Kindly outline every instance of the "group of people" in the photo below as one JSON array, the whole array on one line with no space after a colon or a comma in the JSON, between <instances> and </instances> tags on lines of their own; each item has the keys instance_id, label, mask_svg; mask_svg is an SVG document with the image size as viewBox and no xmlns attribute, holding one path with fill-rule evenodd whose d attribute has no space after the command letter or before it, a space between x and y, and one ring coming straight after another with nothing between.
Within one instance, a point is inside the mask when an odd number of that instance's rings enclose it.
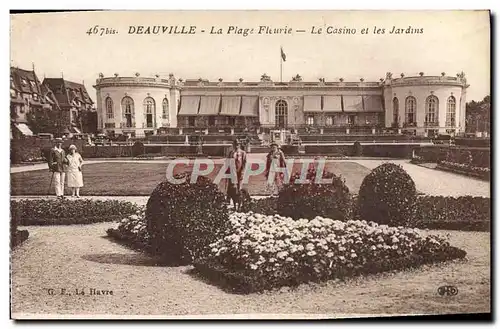
<instances>
[{"instance_id":1,"label":"group of people","mask_svg":"<svg viewBox=\"0 0 500 329\"><path fill-rule=\"evenodd\" d=\"M69 145L69 154L67 154L62 147L62 138L56 138L54 147L51 149L49 159L49 168L52 173L52 177L51 184L54 184L55 191L57 198L63 199L64 197L65 181L67 176L67 186L72 189L72 197L80 197L80 188L83 187L83 176L82 172L83 160L82 156L78 153L75 145Z\"/></svg>"},{"instance_id":2,"label":"group of people","mask_svg":"<svg viewBox=\"0 0 500 329\"><path fill-rule=\"evenodd\" d=\"M242 149L242 145L240 141L236 140L233 143L233 150L229 154L228 158L234 160L237 180L236 185L238 190L241 190L244 174L244 170L246 166L246 161L247 153ZM270 145L271 149L266 157L266 162L265 177L267 183L271 170L272 162L280 168L285 168L286 166L285 157L283 152L277 143L273 142ZM275 175L275 180L268 185L268 189L274 194L283 181L283 172ZM228 183L228 192L231 185Z\"/></svg>"},{"instance_id":3,"label":"group of people","mask_svg":"<svg viewBox=\"0 0 500 329\"><path fill-rule=\"evenodd\" d=\"M62 138L56 138L54 147L51 149L49 161L49 170L53 173L51 183L54 185L56 196L62 199L64 198L65 183L67 177L67 185L71 190L71 196L80 198L80 188L83 187L83 174L82 172L83 160L82 156L78 153L75 145L69 145L69 154L66 153L62 147ZM247 153L243 150L241 141L236 140L233 144L233 149L229 154L229 159L234 159L237 182L233 182L239 192L241 190L247 158ZM280 168L285 168L286 166L284 154L277 143L270 143L271 149L266 158L265 179L268 180L273 162ZM278 173L275 177L274 181L267 187L274 193L278 187L282 184L283 178L283 173Z\"/></svg>"}]
</instances>

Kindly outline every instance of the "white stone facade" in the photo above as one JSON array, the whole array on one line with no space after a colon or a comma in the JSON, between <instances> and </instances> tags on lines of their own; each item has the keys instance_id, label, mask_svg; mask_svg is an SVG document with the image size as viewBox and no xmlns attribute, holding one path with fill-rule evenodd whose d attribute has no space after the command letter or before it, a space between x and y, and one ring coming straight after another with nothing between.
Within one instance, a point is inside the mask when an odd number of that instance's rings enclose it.
<instances>
[{"instance_id":1,"label":"white stone facade","mask_svg":"<svg viewBox=\"0 0 500 329\"><path fill-rule=\"evenodd\" d=\"M95 85L97 92L98 128L104 132L124 133L139 136L155 133L160 127L221 127L225 125L246 126L253 124L263 127L278 127L294 128L310 125L325 127L344 127L349 128L354 126L395 128L412 131L419 135L432 131L442 133L457 133L465 130L466 79L462 73L456 77L423 75L393 79L389 72L386 77L378 82L366 82L362 79L358 82L325 82L324 78L316 82L305 82L298 76L288 83L273 82L265 73L259 82L225 82L220 78L218 83L200 79L184 81L171 75L166 79L158 77L142 77L138 74L134 77L105 77L101 74ZM409 115L405 106L408 97L413 99L414 116ZM399 103L399 115L395 116L397 103Z\"/></svg>"}]
</instances>

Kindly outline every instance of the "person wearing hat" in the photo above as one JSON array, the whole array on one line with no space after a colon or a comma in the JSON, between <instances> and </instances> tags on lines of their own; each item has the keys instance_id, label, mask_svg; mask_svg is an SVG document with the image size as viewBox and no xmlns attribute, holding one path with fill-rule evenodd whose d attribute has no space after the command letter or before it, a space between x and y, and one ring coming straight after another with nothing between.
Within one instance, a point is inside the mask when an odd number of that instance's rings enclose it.
<instances>
[{"instance_id":1,"label":"person wearing hat","mask_svg":"<svg viewBox=\"0 0 500 329\"><path fill-rule=\"evenodd\" d=\"M72 189L72 196L79 198L81 194L79 193L80 189L83 185L83 177L82 170L83 160L81 156L77 151L76 145L70 145L69 149L69 153L67 156L68 165L67 169L68 187Z\"/></svg>"},{"instance_id":2,"label":"person wearing hat","mask_svg":"<svg viewBox=\"0 0 500 329\"><path fill-rule=\"evenodd\" d=\"M229 161L234 160L236 172L237 183L237 187L238 191L242 189L241 188L246 161L247 154L242 148L241 142L238 140L233 140L233 148L230 152L228 157ZM230 168L229 166L226 173L229 173ZM230 185L228 184L228 190ZM234 183L236 182L231 182Z\"/></svg>"},{"instance_id":3,"label":"person wearing hat","mask_svg":"<svg viewBox=\"0 0 500 329\"><path fill-rule=\"evenodd\" d=\"M266 159L266 165L265 174L266 182L268 182L270 171L273 164L279 168L286 168L285 156L283 152L279 147L279 145L275 142L271 142L270 146L272 150L267 154ZM284 174L280 172L275 174L275 178L273 182L271 182L269 187L275 194L276 188L282 185Z\"/></svg>"},{"instance_id":4,"label":"person wearing hat","mask_svg":"<svg viewBox=\"0 0 500 329\"><path fill-rule=\"evenodd\" d=\"M64 198L65 169L65 165L68 163L66 157L65 151L62 148L62 138L56 138L55 141L54 146L51 150L49 158L49 169L53 172L53 176L52 174L55 190L56 196L61 199Z\"/></svg>"}]
</instances>

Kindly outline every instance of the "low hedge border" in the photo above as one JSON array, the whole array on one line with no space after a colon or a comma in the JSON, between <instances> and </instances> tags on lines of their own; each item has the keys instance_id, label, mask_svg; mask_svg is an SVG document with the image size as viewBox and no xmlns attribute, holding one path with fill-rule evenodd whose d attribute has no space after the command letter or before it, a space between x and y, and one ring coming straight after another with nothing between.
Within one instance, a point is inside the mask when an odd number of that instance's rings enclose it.
<instances>
[{"instance_id":1,"label":"low hedge border","mask_svg":"<svg viewBox=\"0 0 500 329\"><path fill-rule=\"evenodd\" d=\"M28 239L29 235L29 232L26 230L16 230L16 232L13 232L11 235L10 242L11 248L14 248L18 246Z\"/></svg>"},{"instance_id":2,"label":"low hedge border","mask_svg":"<svg viewBox=\"0 0 500 329\"><path fill-rule=\"evenodd\" d=\"M306 276L289 281L286 286L291 287L295 287L303 283L317 282L318 283L327 280L342 279L363 275L371 275L384 272L405 270L410 269L417 268L424 265L434 264L458 259L462 259L466 256L466 252L458 248L450 246L450 253L446 254L437 254L430 258L429 255L412 255L380 262L370 262L359 268L355 268L338 271L334 277L323 278L319 280L311 280ZM207 264L201 261L195 261L193 264L196 271L211 282L227 291L230 291L234 293L245 294L255 293L275 289L275 285L271 279L260 277L253 277L237 271L233 271L217 264Z\"/></svg>"},{"instance_id":3,"label":"low hedge border","mask_svg":"<svg viewBox=\"0 0 500 329\"><path fill-rule=\"evenodd\" d=\"M478 178L482 180L489 181L490 181L491 177L491 172L475 171L472 169L467 169L449 164L439 163L435 168L444 171L451 172L475 178Z\"/></svg>"},{"instance_id":4,"label":"low hedge border","mask_svg":"<svg viewBox=\"0 0 500 329\"><path fill-rule=\"evenodd\" d=\"M21 225L25 226L34 225L57 225L88 224L102 222L107 222L117 220L134 213L138 210L138 206L134 203L115 200L91 200L87 199L77 200L69 200L41 199L35 200L26 199L22 200L11 200L10 206L12 219L16 225Z\"/></svg>"},{"instance_id":5,"label":"low hedge border","mask_svg":"<svg viewBox=\"0 0 500 329\"><path fill-rule=\"evenodd\" d=\"M98 223L107 222L111 222L119 220L124 216L115 215L113 216L98 216L78 217L46 218L37 218L23 219L19 225L24 226L40 226L63 225L82 225Z\"/></svg>"}]
</instances>

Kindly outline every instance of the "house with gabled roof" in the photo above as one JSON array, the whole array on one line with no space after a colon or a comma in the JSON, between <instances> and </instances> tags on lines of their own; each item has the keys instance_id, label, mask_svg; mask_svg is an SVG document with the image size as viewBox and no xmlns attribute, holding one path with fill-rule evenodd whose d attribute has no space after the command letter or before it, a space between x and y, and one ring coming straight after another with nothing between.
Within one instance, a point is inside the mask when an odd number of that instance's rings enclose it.
<instances>
[{"instance_id":1,"label":"house with gabled roof","mask_svg":"<svg viewBox=\"0 0 500 329\"><path fill-rule=\"evenodd\" d=\"M10 72L10 105L12 126L14 130L13 135L26 136L30 136L34 134L28 123L28 113L38 110L42 111L57 108L57 101L54 95L50 89L42 84L38 78L34 70L26 70L15 67L11 67Z\"/></svg>"},{"instance_id":2,"label":"house with gabled roof","mask_svg":"<svg viewBox=\"0 0 500 329\"><path fill-rule=\"evenodd\" d=\"M47 89L52 91L54 96L61 111L65 128L61 133L80 133L82 128L81 127L82 123L78 119L81 111L92 111L94 102L90 97L84 85L84 84L77 83L60 78L45 78L42 84L47 87Z\"/></svg>"}]
</instances>

